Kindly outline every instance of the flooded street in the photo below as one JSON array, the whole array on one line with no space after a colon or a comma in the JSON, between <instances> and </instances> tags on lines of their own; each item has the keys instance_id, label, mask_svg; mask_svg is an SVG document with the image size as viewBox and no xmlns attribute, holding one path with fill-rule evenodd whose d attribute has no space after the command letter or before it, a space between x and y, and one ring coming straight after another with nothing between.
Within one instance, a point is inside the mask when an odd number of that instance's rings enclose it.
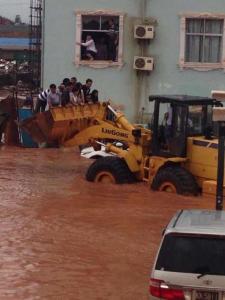
<instances>
[{"instance_id":1,"label":"flooded street","mask_svg":"<svg viewBox=\"0 0 225 300\"><path fill-rule=\"evenodd\" d=\"M31 149L7 148L1 147L0 152L0 283L0 299L8 299L19 300L30 299L121 300L133 300L148 299L148 284L149 274L154 257L161 235L161 231L176 210L182 208L214 208L214 199L182 197L162 193L152 192L145 183L121 186L93 184L85 181L85 173L90 161L80 157L73 150L53 149Z\"/></svg>"}]
</instances>

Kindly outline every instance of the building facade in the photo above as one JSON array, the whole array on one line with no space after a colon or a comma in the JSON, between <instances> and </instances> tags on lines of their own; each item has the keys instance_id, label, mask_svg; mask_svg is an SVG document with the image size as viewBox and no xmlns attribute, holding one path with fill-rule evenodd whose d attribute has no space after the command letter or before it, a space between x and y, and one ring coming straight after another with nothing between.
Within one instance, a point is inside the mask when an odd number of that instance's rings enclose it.
<instances>
[{"instance_id":1,"label":"building facade","mask_svg":"<svg viewBox=\"0 0 225 300\"><path fill-rule=\"evenodd\" d=\"M94 88L98 89L102 100L111 99L120 109L124 110L130 120L142 123L141 117L142 113L150 113L152 108L148 100L149 94L185 94L205 96L209 96L212 90L225 90L225 0L110 0L44 0L42 84L45 88L52 82L59 84L64 77L76 76L80 81L84 82L86 78L92 78L94 82ZM94 40L95 48L88 46L88 40Z\"/></svg>"}]
</instances>

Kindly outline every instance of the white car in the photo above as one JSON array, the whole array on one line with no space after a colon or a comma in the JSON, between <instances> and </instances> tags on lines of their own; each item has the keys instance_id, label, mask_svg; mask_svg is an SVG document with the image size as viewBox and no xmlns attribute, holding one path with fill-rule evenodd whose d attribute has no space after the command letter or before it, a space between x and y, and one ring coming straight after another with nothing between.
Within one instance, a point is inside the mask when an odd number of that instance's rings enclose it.
<instances>
[{"instance_id":1,"label":"white car","mask_svg":"<svg viewBox=\"0 0 225 300\"><path fill-rule=\"evenodd\" d=\"M174 216L165 230L163 236L162 241L152 271L150 283L150 300L162 299L175 300L221 300L225 298L225 211L199 210L181 210Z\"/></svg>"},{"instance_id":2,"label":"white car","mask_svg":"<svg viewBox=\"0 0 225 300\"><path fill-rule=\"evenodd\" d=\"M107 153L104 146L101 146L101 149L96 151L95 151L93 147L87 147L81 150L81 156L89 159L98 159L102 157L113 156L115 156L115 154L111 153Z\"/></svg>"}]
</instances>

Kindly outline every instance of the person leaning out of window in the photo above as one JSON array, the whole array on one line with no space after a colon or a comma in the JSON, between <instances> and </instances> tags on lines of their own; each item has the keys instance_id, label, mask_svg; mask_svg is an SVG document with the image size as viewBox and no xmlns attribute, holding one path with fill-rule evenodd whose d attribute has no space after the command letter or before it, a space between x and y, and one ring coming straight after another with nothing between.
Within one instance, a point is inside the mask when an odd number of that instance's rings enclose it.
<instances>
[{"instance_id":1,"label":"person leaning out of window","mask_svg":"<svg viewBox=\"0 0 225 300\"><path fill-rule=\"evenodd\" d=\"M110 19L108 23L108 34L107 32L108 38L108 60L114 61L114 63L117 59L118 35L116 31L116 27L115 23L113 19Z\"/></svg>"},{"instance_id":2,"label":"person leaning out of window","mask_svg":"<svg viewBox=\"0 0 225 300\"><path fill-rule=\"evenodd\" d=\"M85 56L86 56L88 60L94 60L96 57L97 52L98 52L95 45L95 42L91 35L87 35L86 40L86 42L78 43L77 41L77 44L86 48L85 52Z\"/></svg>"}]
</instances>

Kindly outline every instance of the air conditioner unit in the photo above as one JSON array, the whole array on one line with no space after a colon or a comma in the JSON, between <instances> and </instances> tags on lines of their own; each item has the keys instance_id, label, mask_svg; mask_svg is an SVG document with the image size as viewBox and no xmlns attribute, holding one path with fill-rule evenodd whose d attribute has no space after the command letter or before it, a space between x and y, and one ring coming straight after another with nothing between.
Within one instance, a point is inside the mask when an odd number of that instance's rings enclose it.
<instances>
[{"instance_id":1,"label":"air conditioner unit","mask_svg":"<svg viewBox=\"0 0 225 300\"><path fill-rule=\"evenodd\" d=\"M134 37L138 39L153 39L154 37L154 26L146 25L136 25L134 31Z\"/></svg>"},{"instance_id":2,"label":"air conditioner unit","mask_svg":"<svg viewBox=\"0 0 225 300\"><path fill-rule=\"evenodd\" d=\"M145 57L135 56L134 59L134 66L133 64L134 69L139 70L148 71L152 71L154 66L154 59L151 57Z\"/></svg>"}]
</instances>

